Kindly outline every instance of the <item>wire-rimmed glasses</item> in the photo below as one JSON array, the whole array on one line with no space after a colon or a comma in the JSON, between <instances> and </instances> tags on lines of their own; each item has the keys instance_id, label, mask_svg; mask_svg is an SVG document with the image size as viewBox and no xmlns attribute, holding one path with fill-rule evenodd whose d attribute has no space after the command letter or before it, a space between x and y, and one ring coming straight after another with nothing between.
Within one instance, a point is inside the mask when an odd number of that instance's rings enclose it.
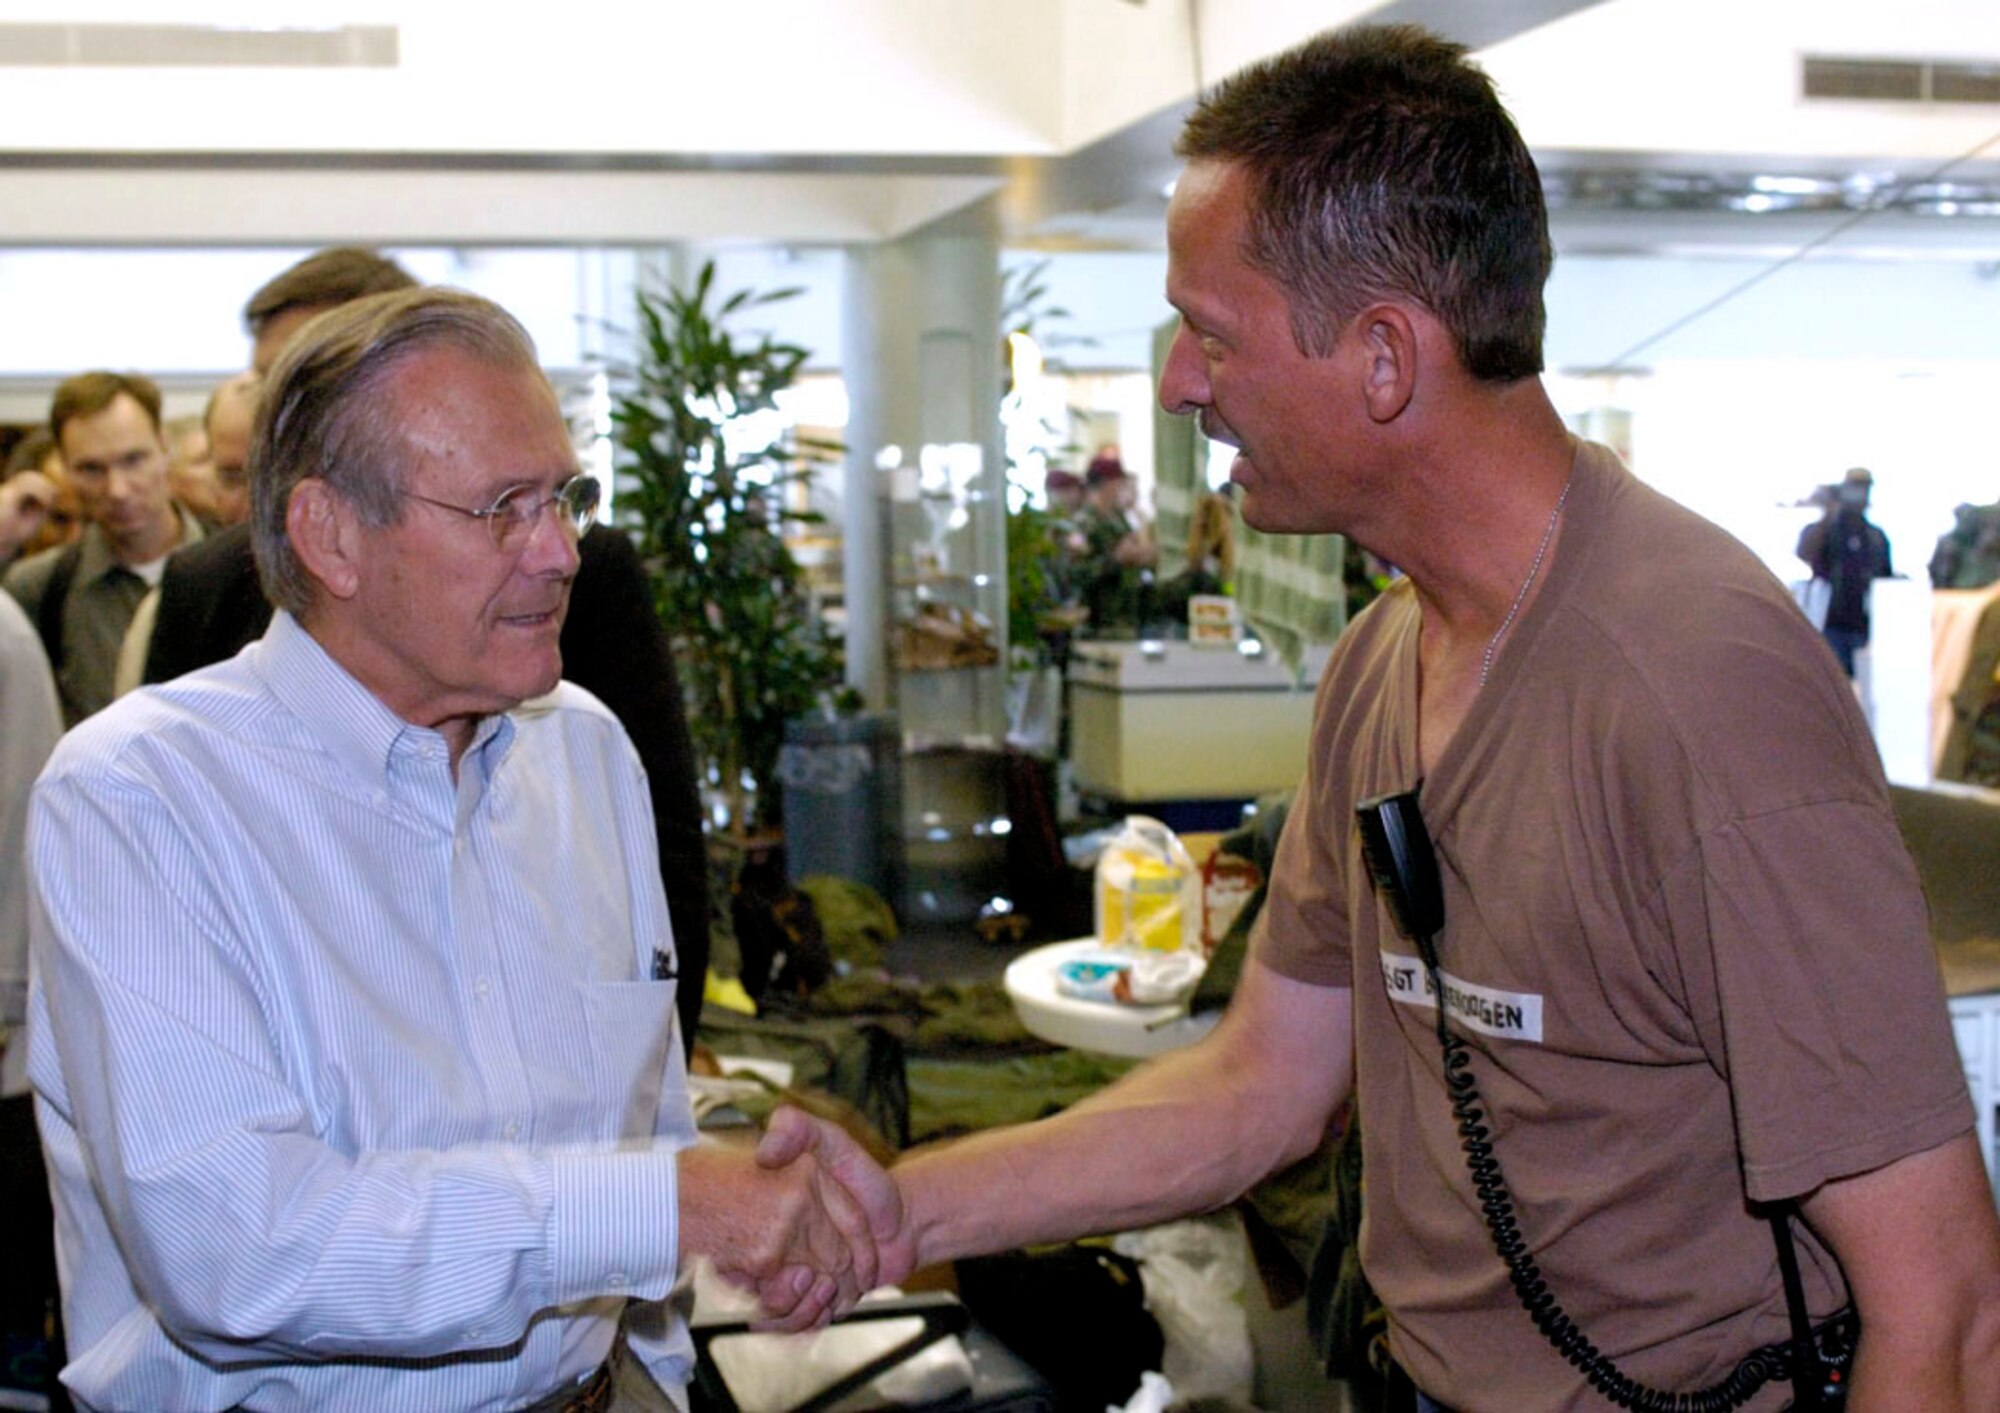
<instances>
[{"instance_id":1,"label":"wire-rimmed glasses","mask_svg":"<svg viewBox=\"0 0 2000 1413\"><path fill-rule=\"evenodd\" d=\"M497 550L511 552L525 548L545 510L552 505L558 509L560 523L580 537L594 520L601 500L601 485L595 477L580 473L563 482L552 494L543 496L532 485L517 485L501 493L490 505L476 510L406 490L398 490L399 496L485 522Z\"/></svg>"}]
</instances>

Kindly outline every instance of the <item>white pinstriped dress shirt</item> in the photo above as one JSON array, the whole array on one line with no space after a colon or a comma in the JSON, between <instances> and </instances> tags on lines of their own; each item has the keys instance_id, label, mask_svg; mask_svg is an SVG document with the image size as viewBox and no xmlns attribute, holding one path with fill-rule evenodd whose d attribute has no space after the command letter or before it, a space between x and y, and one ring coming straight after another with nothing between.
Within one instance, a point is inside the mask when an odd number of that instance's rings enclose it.
<instances>
[{"instance_id":1,"label":"white pinstriped dress shirt","mask_svg":"<svg viewBox=\"0 0 2000 1413\"><path fill-rule=\"evenodd\" d=\"M677 1268L675 1151L694 1140L670 982L649 979L672 947L643 772L620 726L596 700L571 686L482 724L454 782L441 736L398 720L282 612L263 639L229 662L122 699L65 737L36 790L29 832L34 890L30 1070L52 1173L71 1362L64 1379L85 1406L109 1409L503 1410L530 1403L592 1372L605 1357L625 1299L664 1296ZM664 1317L634 1347L662 1384L677 1388L690 1362L685 1330Z\"/></svg>"}]
</instances>

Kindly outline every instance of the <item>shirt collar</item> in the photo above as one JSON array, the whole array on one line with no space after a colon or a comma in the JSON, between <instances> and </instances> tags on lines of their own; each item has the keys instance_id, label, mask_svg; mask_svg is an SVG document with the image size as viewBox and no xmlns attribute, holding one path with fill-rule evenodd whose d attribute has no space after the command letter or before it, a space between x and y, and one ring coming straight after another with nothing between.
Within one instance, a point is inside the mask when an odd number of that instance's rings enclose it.
<instances>
[{"instance_id":1,"label":"shirt collar","mask_svg":"<svg viewBox=\"0 0 2000 1413\"><path fill-rule=\"evenodd\" d=\"M114 554L109 539L102 527L93 522L87 526L79 540L79 555L77 561L77 583L93 584L107 574L122 568Z\"/></svg>"},{"instance_id":2,"label":"shirt collar","mask_svg":"<svg viewBox=\"0 0 2000 1413\"><path fill-rule=\"evenodd\" d=\"M108 537L100 526L94 522L87 525L79 541L80 552L77 564L77 580L82 583L94 583L114 571L130 573L116 558ZM202 522L176 502L174 507L181 529L180 537L169 554L204 539L205 533Z\"/></svg>"},{"instance_id":3,"label":"shirt collar","mask_svg":"<svg viewBox=\"0 0 2000 1413\"><path fill-rule=\"evenodd\" d=\"M449 749L441 732L402 720L342 666L287 611L278 610L256 650L255 668L278 701L312 730L326 750L356 776L377 788L389 790L391 761L397 757L427 757L443 762ZM515 725L504 712L481 720L461 762L478 771L482 784L489 783L514 738Z\"/></svg>"}]
</instances>

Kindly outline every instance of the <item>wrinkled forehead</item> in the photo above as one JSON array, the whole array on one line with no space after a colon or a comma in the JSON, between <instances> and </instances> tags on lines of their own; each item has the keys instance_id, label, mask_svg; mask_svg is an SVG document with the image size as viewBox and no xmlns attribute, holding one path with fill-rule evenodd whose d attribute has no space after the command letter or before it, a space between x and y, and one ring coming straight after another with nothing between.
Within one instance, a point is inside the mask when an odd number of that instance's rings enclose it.
<instances>
[{"instance_id":1,"label":"wrinkled forehead","mask_svg":"<svg viewBox=\"0 0 2000 1413\"><path fill-rule=\"evenodd\" d=\"M511 482L558 482L577 472L577 459L567 423L552 384L537 364L444 346L421 351L399 361L382 384L378 426L392 439L406 475L428 465L451 476L469 470L497 486Z\"/></svg>"}]
</instances>

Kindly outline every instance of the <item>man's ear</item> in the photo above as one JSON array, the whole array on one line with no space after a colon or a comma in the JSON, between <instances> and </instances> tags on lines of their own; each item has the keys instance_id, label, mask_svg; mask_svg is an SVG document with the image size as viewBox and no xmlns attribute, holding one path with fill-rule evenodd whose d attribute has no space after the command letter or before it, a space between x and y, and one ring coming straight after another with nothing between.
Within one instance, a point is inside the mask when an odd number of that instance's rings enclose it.
<instances>
[{"instance_id":1,"label":"man's ear","mask_svg":"<svg viewBox=\"0 0 2000 1413\"><path fill-rule=\"evenodd\" d=\"M286 506L286 533L295 554L308 573L317 580L328 595L337 599L352 599L360 584L360 528L358 518L346 500L323 480L310 476L293 487Z\"/></svg>"},{"instance_id":2,"label":"man's ear","mask_svg":"<svg viewBox=\"0 0 2000 1413\"><path fill-rule=\"evenodd\" d=\"M1418 332L1408 311L1396 305L1384 303L1363 310L1354 324L1360 335L1364 365L1363 400L1370 418L1379 424L1392 421L1405 411L1415 394L1420 365Z\"/></svg>"}]
</instances>

